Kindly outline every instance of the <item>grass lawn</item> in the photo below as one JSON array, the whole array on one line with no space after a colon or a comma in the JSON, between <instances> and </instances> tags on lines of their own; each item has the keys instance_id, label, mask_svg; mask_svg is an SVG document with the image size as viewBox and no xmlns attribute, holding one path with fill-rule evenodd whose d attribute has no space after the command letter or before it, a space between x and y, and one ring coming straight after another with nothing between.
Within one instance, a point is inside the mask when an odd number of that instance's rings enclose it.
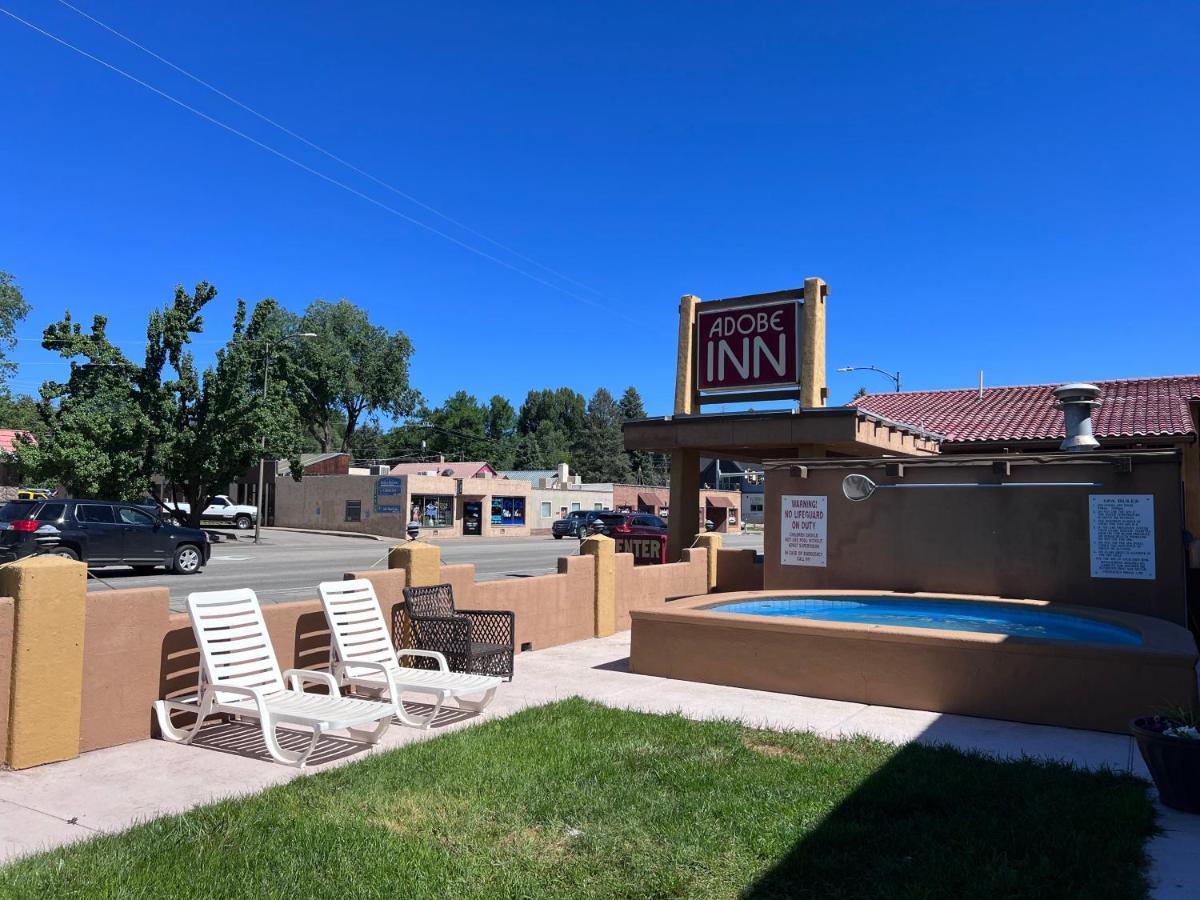
<instances>
[{"instance_id":1,"label":"grass lawn","mask_svg":"<svg viewBox=\"0 0 1200 900\"><path fill-rule=\"evenodd\" d=\"M1025 761L1003 763L949 749L893 746L861 738L830 742L807 734L779 733L611 709L570 699L298 780L245 799L224 802L0 868L0 895L25 897L450 897L1145 897L1145 841L1155 828L1145 784L1135 778Z\"/></svg>"}]
</instances>

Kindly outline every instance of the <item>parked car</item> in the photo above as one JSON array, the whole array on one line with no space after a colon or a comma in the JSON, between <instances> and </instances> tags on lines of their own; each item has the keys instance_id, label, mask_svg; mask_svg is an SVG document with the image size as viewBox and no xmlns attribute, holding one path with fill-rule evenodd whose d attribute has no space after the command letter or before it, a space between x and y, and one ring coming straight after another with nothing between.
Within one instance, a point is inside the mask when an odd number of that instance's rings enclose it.
<instances>
[{"instance_id":1,"label":"parked car","mask_svg":"<svg viewBox=\"0 0 1200 900\"><path fill-rule=\"evenodd\" d=\"M150 571L157 567L164 567L179 574L195 574L209 561L212 547L204 531L175 525L164 516L156 516L137 504L110 501L49 498L33 500L13 500L0 508L0 562L40 554L54 555L84 561L90 567L128 565L139 571Z\"/></svg>"},{"instance_id":2,"label":"parked car","mask_svg":"<svg viewBox=\"0 0 1200 900\"><path fill-rule=\"evenodd\" d=\"M668 528L665 520L656 515L645 513L604 512L598 515L597 519L598 531L610 537L618 535L667 535Z\"/></svg>"},{"instance_id":3,"label":"parked car","mask_svg":"<svg viewBox=\"0 0 1200 900\"><path fill-rule=\"evenodd\" d=\"M552 534L555 539L561 539L566 536L574 536L582 539L590 534L592 530L592 524L598 516L610 512L606 510L590 510L586 511L579 510L570 512L565 518L555 520L552 524Z\"/></svg>"},{"instance_id":4,"label":"parked car","mask_svg":"<svg viewBox=\"0 0 1200 900\"><path fill-rule=\"evenodd\" d=\"M231 524L240 530L247 530L253 527L257 516L256 506L236 504L226 495L216 495L208 500L207 504L201 515L202 521L219 521L226 524ZM169 501L163 501L166 507L184 513L190 513L190 504L183 502L174 505Z\"/></svg>"}]
</instances>

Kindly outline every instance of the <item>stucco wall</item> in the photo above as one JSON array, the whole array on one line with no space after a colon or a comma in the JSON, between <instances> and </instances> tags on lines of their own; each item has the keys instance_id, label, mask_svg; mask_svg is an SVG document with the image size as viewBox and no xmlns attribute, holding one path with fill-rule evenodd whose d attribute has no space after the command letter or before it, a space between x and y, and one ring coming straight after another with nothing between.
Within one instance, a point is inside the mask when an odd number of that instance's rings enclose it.
<instances>
[{"instance_id":1,"label":"stucco wall","mask_svg":"<svg viewBox=\"0 0 1200 900\"><path fill-rule=\"evenodd\" d=\"M677 598L693 596L707 592L707 549L684 549L682 561L670 564L635 566L633 554L621 553L615 554L615 605L616 629L620 631L630 629L630 610L658 608Z\"/></svg>"},{"instance_id":2,"label":"stucco wall","mask_svg":"<svg viewBox=\"0 0 1200 900\"><path fill-rule=\"evenodd\" d=\"M1023 456L955 459L951 465L905 460L903 476L888 476L882 464L869 466L858 461L828 467L809 465L805 478L790 465L767 472L765 579L766 588L825 588L964 593L1047 600L1157 616L1178 624L1185 624L1180 468L1177 453L1134 455L1131 473L1119 473L1110 460L1077 456L1042 462ZM1088 497L1092 494L1148 494L1153 496L1156 544L1156 580L1091 578ZM823 496L827 498L827 566L781 565L781 499L783 495ZM1024 482L1099 482L1102 487L880 490L867 500L851 502L842 495L842 480L849 472L861 472L880 484ZM1011 474L1003 477L993 471L993 463L1011 463Z\"/></svg>"},{"instance_id":3,"label":"stucco wall","mask_svg":"<svg viewBox=\"0 0 1200 900\"><path fill-rule=\"evenodd\" d=\"M80 732L80 752L146 738L150 736L151 704L158 698L159 672L162 661L162 637L168 629L168 592L164 587L90 592L86 596Z\"/></svg>"},{"instance_id":4,"label":"stucco wall","mask_svg":"<svg viewBox=\"0 0 1200 900\"><path fill-rule=\"evenodd\" d=\"M14 617L15 607L12 598L0 597L0 764L6 759L8 742L9 708L11 688L12 660L14 632Z\"/></svg>"},{"instance_id":5,"label":"stucco wall","mask_svg":"<svg viewBox=\"0 0 1200 900\"><path fill-rule=\"evenodd\" d=\"M764 582L764 558L753 549L720 549L718 555L716 590L720 592L762 590Z\"/></svg>"},{"instance_id":6,"label":"stucco wall","mask_svg":"<svg viewBox=\"0 0 1200 900\"><path fill-rule=\"evenodd\" d=\"M543 488L534 487L531 491L530 498L531 514L529 518L532 529L536 532L548 532L555 521L562 517L561 512L564 508L568 513L574 509L585 511L594 510L599 503L599 509L613 509L613 490ZM550 514L546 516L542 514L541 507L543 503L550 503Z\"/></svg>"}]
</instances>

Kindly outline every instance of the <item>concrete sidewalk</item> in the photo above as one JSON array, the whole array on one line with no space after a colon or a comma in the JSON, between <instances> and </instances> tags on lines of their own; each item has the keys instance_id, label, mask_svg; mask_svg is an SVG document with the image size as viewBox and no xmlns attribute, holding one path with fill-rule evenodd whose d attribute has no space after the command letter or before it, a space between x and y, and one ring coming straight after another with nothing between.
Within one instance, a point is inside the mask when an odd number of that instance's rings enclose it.
<instances>
[{"instance_id":1,"label":"concrete sidewalk","mask_svg":"<svg viewBox=\"0 0 1200 900\"><path fill-rule=\"evenodd\" d=\"M438 726L428 733L394 724L379 747L363 750L362 745L333 737L322 742L323 761L307 771L317 771L487 719L501 717L530 706L576 695L614 706L660 713L678 712L696 719L736 719L751 725L781 730L809 730L833 737L862 734L897 743L912 741L946 744L1003 757L1022 755L1068 761L1090 768L1108 767L1149 778L1131 737L832 701L636 675L628 672L629 632L517 656L515 681L502 686L494 703L482 717L444 711ZM103 833L122 830L137 822L231 796L253 792L301 776L297 770L270 762L255 725L217 724L207 728L190 748L162 741L145 741L85 754L76 760L18 772L0 771L0 861ZM1200 818L1162 809L1159 816L1164 833L1150 843L1157 897L1200 897Z\"/></svg>"}]
</instances>

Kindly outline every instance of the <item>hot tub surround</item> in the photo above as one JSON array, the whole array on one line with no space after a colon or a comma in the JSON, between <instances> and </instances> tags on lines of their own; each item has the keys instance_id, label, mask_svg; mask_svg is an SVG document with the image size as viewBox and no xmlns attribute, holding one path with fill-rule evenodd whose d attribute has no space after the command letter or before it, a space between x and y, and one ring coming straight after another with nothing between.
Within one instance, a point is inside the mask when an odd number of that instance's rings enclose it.
<instances>
[{"instance_id":1,"label":"hot tub surround","mask_svg":"<svg viewBox=\"0 0 1200 900\"><path fill-rule=\"evenodd\" d=\"M890 591L803 591L805 597L867 596L896 599L946 599L1005 604L1090 619L1138 632L1141 645L1096 644L961 631L749 615L713 610L714 596L706 595L673 602L669 608L632 611L631 670L643 674L863 703L1125 733L1129 721L1149 710L1196 703L1196 645L1186 628L1148 616L1041 601L958 594L897 594ZM722 594L720 603L799 595L795 590Z\"/></svg>"}]
</instances>

